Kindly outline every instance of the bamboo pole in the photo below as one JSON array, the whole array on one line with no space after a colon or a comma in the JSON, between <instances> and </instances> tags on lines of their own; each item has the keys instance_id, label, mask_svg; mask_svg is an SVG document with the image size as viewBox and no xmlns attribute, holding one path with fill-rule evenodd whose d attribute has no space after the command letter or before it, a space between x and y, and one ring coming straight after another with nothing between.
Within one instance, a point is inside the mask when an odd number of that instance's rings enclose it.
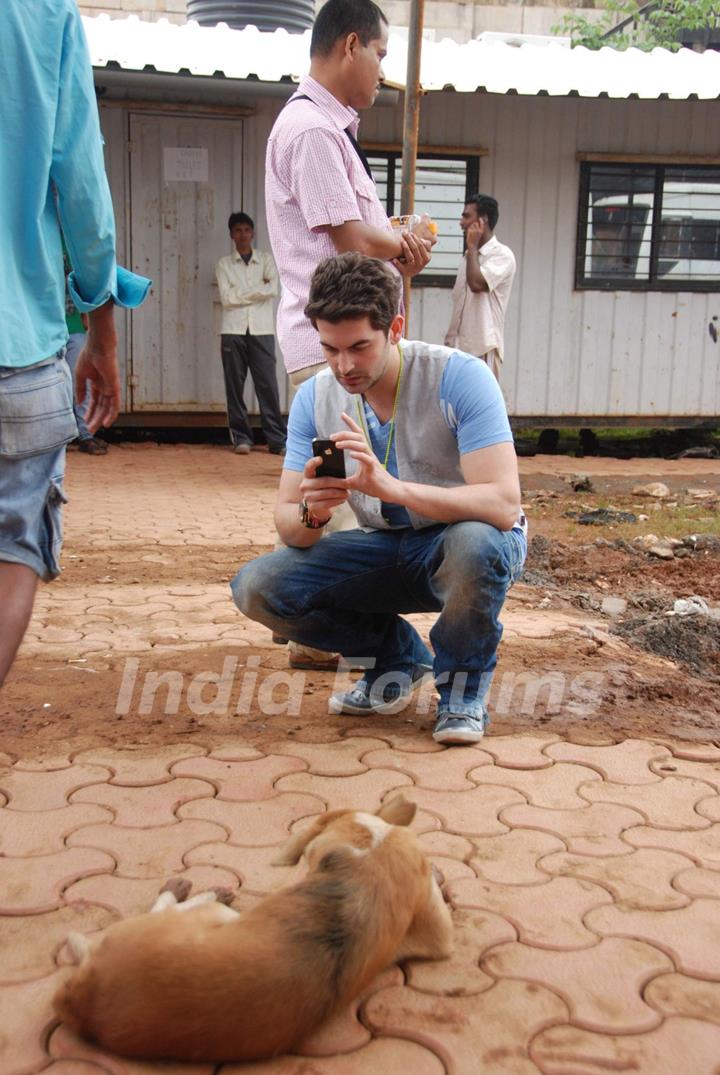
<instances>
[{"instance_id":1,"label":"bamboo pole","mask_svg":"<svg viewBox=\"0 0 720 1075\"><path fill-rule=\"evenodd\" d=\"M420 107L420 74L424 12L424 0L411 0L404 113L400 214L408 214L414 211L415 189ZM404 286L404 294L406 325L406 336L410 312L411 280L405 277Z\"/></svg>"}]
</instances>

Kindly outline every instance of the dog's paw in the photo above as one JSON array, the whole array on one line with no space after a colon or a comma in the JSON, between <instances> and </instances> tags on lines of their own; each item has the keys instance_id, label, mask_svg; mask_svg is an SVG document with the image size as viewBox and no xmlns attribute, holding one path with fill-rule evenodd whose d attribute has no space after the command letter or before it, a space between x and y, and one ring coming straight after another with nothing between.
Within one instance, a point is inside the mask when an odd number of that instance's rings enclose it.
<instances>
[{"instance_id":1,"label":"dog's paw","mask_svg":"<svg viewBox=\"0 0 720 1075\"><path fill-rule=\"evenodd\" d=\"M215 893L216 901L228 905L230 905L235 897L236 891L229 887L217 887L213 890Z\"/></svg>"},{"instance_id":2,"label":"dog's paw","mask_svg":"<svg viewBox=\"0 0 720 1075\"><path fill-rule=\"evenodd\" d=\"M160 888L160 893L169 892L174 896L177 902L184 902L188 897L192 888L192 882L186 878L180 877L172 877Z\"/></svg>"}]
</instances>

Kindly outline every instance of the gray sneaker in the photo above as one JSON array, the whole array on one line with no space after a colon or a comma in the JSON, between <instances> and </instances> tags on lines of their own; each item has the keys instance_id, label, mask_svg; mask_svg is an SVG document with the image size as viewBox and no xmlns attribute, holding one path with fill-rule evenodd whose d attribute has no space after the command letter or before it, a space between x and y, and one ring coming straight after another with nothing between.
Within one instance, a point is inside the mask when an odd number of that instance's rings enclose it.
<instances>
[{"instance_id":1,"label":"gray sneaker","mask_svg":"<svg viewBox=\"0 0 720 1075\"><path fill-rule=\"evenodd\" d=\"M364 678L360 679L351 690L331 696L328 705L329 713L366 716L372 713L391 713L404 707L411 693L418 689L433 675L431 666L426 665L416 665L410 674L398 675L395 679L380 687L377 682L370 683Z\"/></svg>"},{"instance_id":2,"label":"gray sneaker","mask_svg":"<svg viewBox=\"0 0 720 1075\"><path fill-rule=\"evenodd\" d=\"M476 743L482 739L489 720L486 714L481 717L477 718L467 714L455 713L439 710L432 738L440 744L449 744L464 745Z\"/></svg>"}]
</instances>

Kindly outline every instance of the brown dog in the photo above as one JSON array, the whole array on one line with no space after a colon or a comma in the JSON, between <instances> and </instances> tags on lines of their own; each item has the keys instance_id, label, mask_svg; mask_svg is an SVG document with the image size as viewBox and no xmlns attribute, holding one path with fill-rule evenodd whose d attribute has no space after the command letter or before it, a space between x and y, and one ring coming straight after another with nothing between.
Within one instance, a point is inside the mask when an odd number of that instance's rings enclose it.
<instances>
[{"instance_id":1,"label":"brown dog","mask_svg":"<svg viewBox=\"0 0 720 1075\"><path fill-rule=\"evenodd\" d=\"M274 862L278 865L295 865L304 853L309 872L305 879L268 897L241 916L208 892L180 904L171 890L163 892L150 913L112 925L92 948L83 935L72 935L68 945L80 964L54 997L56 1012L72 1029L109 1050L133 1058L220 1061L259 1059L293 1050L324 1021L362 992L376 975L395 960L414 957L438 959L451 955L452 920L435 878L409 826L417 806L398 797L374 814L346 810L329 812L287 843Z\"/></svg>"}]
</instances>

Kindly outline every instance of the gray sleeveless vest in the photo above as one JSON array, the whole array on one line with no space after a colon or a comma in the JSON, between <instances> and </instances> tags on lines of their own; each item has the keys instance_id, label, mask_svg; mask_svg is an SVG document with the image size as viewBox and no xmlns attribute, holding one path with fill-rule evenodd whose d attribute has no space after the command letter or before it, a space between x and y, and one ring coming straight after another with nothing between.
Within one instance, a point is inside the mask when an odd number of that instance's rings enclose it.
<instances>
[{"instance_id":1,"label":"gray sleeveless vest","mask_svg":"<svg viewBox=\"0 0 720 1075\"><path fill-rule=\"evenodd\" d=\"M465 484L460 467L460 458L456 437L447 424L440 405L440 387L445 367L453 349L419 342L400 341L405 362L395 424L394 441L400 479L421 484L451 487ZM344 411L357 420L356 396L349 394L336 380L330 370L324 370L315 377L315 421L318 438L324 439L345 428L340 415ZM381 500L352 490L349 500L360 527L369 530L390 528L381 513ZM409 511L410 520L414 529L437 525L437 521ZM347 474L351 475L358 467L346 452Z\"/></svg>"}]
</instances>

